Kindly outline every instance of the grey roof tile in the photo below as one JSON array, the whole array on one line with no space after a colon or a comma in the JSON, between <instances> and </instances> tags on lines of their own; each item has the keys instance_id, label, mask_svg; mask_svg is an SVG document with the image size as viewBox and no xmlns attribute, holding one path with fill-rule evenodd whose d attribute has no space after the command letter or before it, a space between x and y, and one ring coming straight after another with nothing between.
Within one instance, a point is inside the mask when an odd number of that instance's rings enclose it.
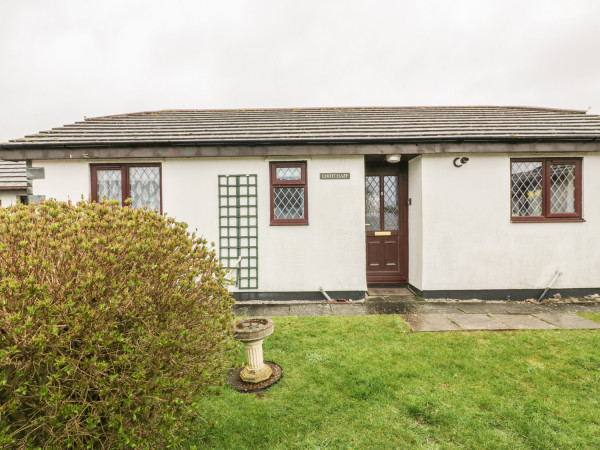
<instances>
[{"instance_id":1,"label":"grey roof tile","mask_svg":"<svg viewBox=\"0 0 600 450\"><path fill-rule=\"evenodd\" d=\"M532 140L590 140L600 138L600 116L589 115L582 111L524 107L464 106L460 107L380 107L209 110L167 110L88 118L82 121L1 144L0 148L87 146L168 144L183 145L254 143L274 143L278 144L315 143L390 142L415 142L469 140L475 141Z\"/></svg>"}]
</instances>

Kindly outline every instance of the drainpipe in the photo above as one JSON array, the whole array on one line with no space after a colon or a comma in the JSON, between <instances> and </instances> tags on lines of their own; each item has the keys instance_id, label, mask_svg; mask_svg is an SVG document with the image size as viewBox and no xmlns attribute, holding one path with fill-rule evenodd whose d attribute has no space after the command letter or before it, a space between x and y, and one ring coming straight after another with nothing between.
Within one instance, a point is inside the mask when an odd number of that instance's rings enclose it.
<instances>
[{"instance_id":1,"label":"drainpipe","mask_svg":"<svg viewBox=\"0 0 600 450\"><path fill-rule=\"evenodd\" d=\"M351 299L347 299L333 300L321 286L319 289L320 291L324 296L327 300L327 303L342 303L353 302L353 300Z\"/></svg>"},{"instance_id":2,"label":"drainpipe","mask_svg":"<svg viewBox=\"0 0 600 450\"><path fill-rule=\"evenodd\" d=\"M544 297L549 290L554 284L562 273L557 270L559 269L557 269L554 274L554 276L541 295L538 299L537 301L540 302Z\"/></svg>"},{"instance_id":3,"label":"drainpipe","mask_svg":"<svg viewBox=\"0 0 600 450\"><path fill-rule=\"evenodd\" d=\"M333 301L329 295L327 294L323 288L324 287L320 287L319 289L322 294L324 295L327 300L327 301L331 302Z\"/></svg>"}]
</instances>

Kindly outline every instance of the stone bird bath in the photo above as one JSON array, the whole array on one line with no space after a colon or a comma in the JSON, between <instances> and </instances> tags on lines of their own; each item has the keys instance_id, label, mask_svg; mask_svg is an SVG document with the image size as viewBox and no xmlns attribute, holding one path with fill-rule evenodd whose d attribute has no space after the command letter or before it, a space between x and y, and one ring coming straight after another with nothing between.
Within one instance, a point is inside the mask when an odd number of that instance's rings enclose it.
<instances>
[{"instance_id":1,"label":"stone bird bath","mask_svg":"<svg viewBox=\"0 0 600 450\"><path fill-rule=\"evenodd\" d=\"M233 386L236 390L243 392L254 392L266 389L277 382L282 377L282 370L280 366L274 363L264 361L262 345L264 339L272 334L274 330L274 325L271 319L264 317L253 317L237 321L234 325L234 339L242 342L246 346L247 363L242 369L234 369L228 376L228 383Z\"/></svg>"}]
</instances>

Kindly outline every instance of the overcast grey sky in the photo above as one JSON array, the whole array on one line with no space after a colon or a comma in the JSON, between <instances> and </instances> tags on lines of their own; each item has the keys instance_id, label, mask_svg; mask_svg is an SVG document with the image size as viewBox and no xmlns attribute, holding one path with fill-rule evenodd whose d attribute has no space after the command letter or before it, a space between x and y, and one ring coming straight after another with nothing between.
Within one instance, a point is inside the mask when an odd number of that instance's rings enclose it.
<instances>
[{"instance_id":1,"label":"overcast grey sky","mask_svg":"<svg viewBox=\"0 0 600 450\"><path fill-rule=\"evenodd\" d=\"M0 6L0 142L94 116L163 109L249 108L260 107L463 105L515 105L581 109L600 114L600 0L467 0L439 1L259 0L249 1L135 0L3 0Z\"/></svg>"}]
</instances>

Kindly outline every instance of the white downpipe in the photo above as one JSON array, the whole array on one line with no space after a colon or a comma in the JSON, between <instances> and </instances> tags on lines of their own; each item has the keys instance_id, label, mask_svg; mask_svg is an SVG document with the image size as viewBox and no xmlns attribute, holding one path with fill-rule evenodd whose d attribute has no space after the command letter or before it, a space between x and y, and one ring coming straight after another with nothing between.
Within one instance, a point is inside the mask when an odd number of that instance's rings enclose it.
<instances>
[{"instance_id":1,"label":"white downpipe","mask_svg":"<svg viewBox=\"0 0 600 450\"><path fill-rule=\"evenodd\" d=\"M538 302L542 300L548 291L554 284L562 273L557 269L554 274L554 276L541 295L538 299Z\"/></svg>"},{"instance_id":2,"label":"white downpipe","mask_svg":"<svg viewBox=\"0 0 600 450\"><path fill-rule=\"evenodd\" d=\"M324 287L320 287L319 289L322 294L324 295L327 300L331 302L332 301L333 301L329 295L327 294L323 288Z\"/></svg>"}]
</instances>

